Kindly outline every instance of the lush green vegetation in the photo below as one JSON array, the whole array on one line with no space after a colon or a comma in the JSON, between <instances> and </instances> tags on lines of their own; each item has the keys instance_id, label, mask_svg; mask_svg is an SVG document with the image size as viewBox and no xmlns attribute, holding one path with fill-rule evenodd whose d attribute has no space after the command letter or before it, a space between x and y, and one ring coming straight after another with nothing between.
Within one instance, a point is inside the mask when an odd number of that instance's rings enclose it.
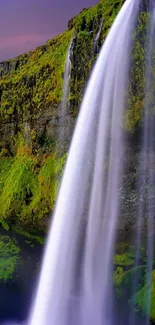
<instances>
[{"instance_id":1,"label":"lush green vegetation","mask_svg":"<svg viewBox=\"0 0 155 325\"><path fill-rule=\"evenodd\" d=\"M146 279L144 285L134 296L134 301L137 306L139 310L141 310L145 313L149 315L150 315L152 321L155 321L155 270L153 270L151 278L151 287L148 285Z\"/></svg>"},{"instance_id":2,"label":"lush green vegetation","mask_svg":"<svg viewBox=\"0 0 155 325\"><path fill-rule=\"evenodd\" d=\"M65 154L58 159L55 154L40 156L33 155L29 147L25 146L21 135L18 144L18 148L16 156L13 158L1 158L0 165L0 221L5 228L14 227L21 228L27 231L37 232L46 229L49 212L53 210L56 198L57 190L66 158Z\"/></svg>"},{"instance_id":3,"label":"lush green vegetation","mask_svg":"<svg viewBox=\"0 0 155 325\"><path fill-rule=\"evenodd\" d=\"M0 236L0 279L1 283L3 280L4 282L9 280L12 279L13 276L19 259L20 248L18 246L15 240L14 239L10 239L9 236Z\"/></svg>"},{"instance_id":4,"label":"lush green vegetation","mask_svg":"<svg viewBox=\"0 0 155 325\"><path fill-rule=\"evenodd\" d=\"M64 70L67 51L72 38L76 35L74 46L74 52L72 62L72 74L70 92L70 114L73 118L77 116L79 107L87 80L100 48L114 19L124 0L101 0L97 5L91 8L85 9L68 23L68 30L49 41L44 45L35 50L20 56L9 61L0 66L0 120L1 124L0 137L0 223L7 229L12 228L21 233L37 236L37 232L46 231L50 211L54 209L56 195L59 183L66 158L66 153L56 155L55 140L56 142L56 132L53 125L52 135L48 136L48 122L53 119L59 124L59 106L62 96ZM94 49L94 40L99 29L102 19L104 20L100 37L96 49Z\"/></svg>"},{"instance_id":5,"label":"lush green vegetation","mask_svg":"<svg viewBox=\"0 0 155 325\"><path fill-rule=\"evenodd\" d=\"M130 76L130 81L128 87L128 106L125 112L125 126L128 131L134 132L135 130L142 120L143 116L144 103L145 97L145 89L146 85L145 83L146 63L145 58L146 56L147 46L146 42L149 24L148 13L142 12L138 18L137 25L133 37L133 42L131 54L131 60L130 67L131 65Z\"/></svg>"},{"instance_id":6,"label":"lush green vegetation","mask_svg":"<svg viewBox=\"0 0 155 325\"><path fill-rule=\"evenodd\" d=\"M69 29L75 28L77 32L82 32L80 31L86 30L89 32L93 31L96 34L98 30L98 20L100 20L102 16L104 20L104 24L102 32L102 38L106 38L105 37L115 18L122 5L124 2L124 0L115 0L111 1L105 0L100 0L100 2L96 5L92 7L87 9L83 9L80 13L80 14L70 20L68 24Z\"/></svg>"},{"instance_id":7,"label":"lush green vegetation","mask_svg":"<svg viewBox=\"0 0 155 325\"><path fill-rule=\"evenodd\" d=\"M46 229L50 212L54 207L58 181L63 168L66 157L65 153L57 158L55 144L57 135L56 128L59 124L59 106L62 98L63 78L66 56L71 39L76 35L72 61L72 72L69 98L70 102L69 113L72 119L76 118L87 81L100 49L115 18L124 0L102 0L93 8L84 9L75 17L68 22L68 30L49 41L43 46L39 47L35 50L8 61L6 70L0 67L0 119L1 123L0 140L0 221L5 228L12 227L25 233L34 232ZM127 104L124 120L124 126L128 132L134 132L141 122L144 102L145 70L145 45L148 26L148 15L142 11L139 16L133 39L132 56L130 74L130 81L128 85ZM120 262L119 267L124 263L132 262L132 257L128 255L122 256L118 254L116 260ZM102 33L94 50L94 41L103 18ZM50 137L48 131L51 120L50 133ZM133 192L133 199L136 199ZM153 70L152 76L155 75Z\"/></svg>"},{"instance_id":8,"label":"lush green vegetation","mask_svg":"<svg viewBox=\"0 0 155 325\"><path fill-rule=\"evenodd\" d=\"M94 61L97 56L93 52L93 45L94 39L98 31L102 17L104 20L101 36L98 43L98 49L100 48L124 0L114 0L109 2L109 0L101 0L97 5L91 8L85 9L77 16L70 20L68 25L69 29L63 33L50 40L43 46L37 48L36 50L20 56L12 60L8 61L8 72L4 74L0 81L0 114L2 121L10 122L10 117L13 116L14 123L18 123L18 129L22 128L22 122L28 120L34 120L39 116L46 112L51 115L56 111L61 100L62 93L63 77L66 55L70 42L75 32L77 37L74 52L73 68L71 93L72 105L72 111L76 114L84 89L86 83Z\"/></svg>"},{"instance_id":9,"label":"lush green vegetation","mask_svg":"<svg viewBox=\"0 0 155 325\"><path fill-rule=\"evenodd\" d=\"M0 141L0 222L5 229L13 229L19 233L43 242L43 239L38 235L45 232L48 226L50 212L54 209L57 192L67 155L65 153L56 155L55 136L49 137L47 131L49 121L53 118L59 123L59 106L62 96L64 70L67 51L72 37L76 35L73 52L71 81L69 98L70 102L69 113L74 120L77 116L87 81L100 49L115 18L124 0L101 0L96 6L82 10L80 14L70 20L68 24L68 30L49 41L43 46L39 47L35 50L8 61L8 71L4 72L1 67L2 78L0 76L0 120L1 124ZM129 303L133 303L138 310L148 313L148 306L146 302L150 296L151 314L151 319L155 321L155 269L152 274L152 285L150 289L146 281L147 277L145 249L140 251L141 265L135 267L135 248L121 242L117 248L114 263L115 268L113 278L117 295L119 299L128 297ZM130 77L127 94L127 105L124 117L124 128L131 133L135 132L143 119L145 79L145 71L146 65L145 58L147 49L146 44L146 38L148 30L148 16L147 12L141 12L133 36L133 45L131 51ZM0 237L0 281L5 281L11 278L15 270L18 259L19 249L15 242L7 237ZM126 209L126 213L133 216L133 212L128 209L128 202L135 212L137 200L135 187L135 161L133 161L130 172L124 176L124 187L127 193L123 193L126 202L121 206ZM132 295L132 284L135 275L139 284L136 295ZM94 48L94 41L103 18L103 24L101 34L95 49ZM152 82L153 88L149 90L149 104L154 103L154 94L155 83ZM150 73L153 81L155 74L154 67ZM53 124L53 134L57 132ZM129 159L134 159L131 153Z\"/></svg>"},{"instance_id":10,"label":"lush green vegetation","mask_svg":"<svg viewBox=\"0 0 155 325\"><path fill-rule=\"evenodd\" d=\"M114 259L115 269L113 277L114 283L116 290L117 297L120 299L125 299L129 304L133 304L137 311L141 311L145 313L145 314L149 314L152 321L155 321L155 270L153 269L152 276L149 280L149 276L147 272L147 261L146 252L145 248L139 247L139 261L140 261L138 266L135 265L135 247L125 243L120 243L116 249L116 254ZM136 278L137 287L137 291L133 296L133 282ZM153 262L153 268L154 268L154 260Z\"/></svg>"},{"instance_id":11,"label":"lush green vegetation","mask_svg":"<svg viewBox=\"0 0 155 325\"><path fill-rule=\"evenodd\" d=\"M114 20L124 1L122 0L115 0L111 1L107 0L101 0L96 6L87 9L83 9L79 15L75 17L70 20L68 25L70 29L75 28L77 33L77 37L75 46L74 51L74 57L72 70L71 91L70 97L71 107L71 113L76 116L81 102L86 85L87 81L100 49ZM99 29L102 20L103 18L103 22L101 34L96 49L94 49L94 40Z\"/></svg>"},{"instance_id":12,"label":"lush green vegetation","mask_svg":"<svg viewBox=\"0 0 155 325\"><path fill-rule=\"evenodd\" d=\"M32 51L13 60L16 61L16 69L11 71L0 80L0 113L3 121L9 121L9 117L14 113L19 123L22 117L26 120L30 118L34 119L41 114L43 110L47 110L52 106L52 110L56 109L58 103L61 99L62 93L63 80L62 76L64 69L67 50L71 39L73 35L73 31L66 31L66 32L56 37L43 46L38 48L34 51ZM11 60L9 64L13 64Z\"/></svg>"}]
</instances>

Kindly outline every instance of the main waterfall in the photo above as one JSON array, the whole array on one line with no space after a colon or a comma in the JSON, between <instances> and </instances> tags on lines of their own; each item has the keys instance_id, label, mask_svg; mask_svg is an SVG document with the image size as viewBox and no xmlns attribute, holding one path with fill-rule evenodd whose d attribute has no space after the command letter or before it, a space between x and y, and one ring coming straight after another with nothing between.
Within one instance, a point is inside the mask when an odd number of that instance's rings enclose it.
<instances>
[{"instance_id":1,"label":"main waterfall","mask_svg":"<svg viewBox=\"0 0 155 325\"><path fill-rule=\"evenodd\" d=\"M124 154L127 138L123 127L125 112L129 102L128 86L131 75L131 52L134 45L134 32L138 23L141 0L126 0L115 21L105 41L93 71L85 93L76 127L72 141L67 162L58 197L53 220L47 242L39 283L28 323L30 325L112 325L117 324L115 317L115 296L113 284L113 277L114 267L113 262L119 219L121 212L120 190L123 186L123 176L125 172ZM135 264L138 265L141 239L142 219L144 212L140 197L144 195L144 189L141 185L142 177L146 180L145 185L149 185L147 208L149 212L148 223L148 232L151 233L153 212L152 206L154 195L151 188L155 179L150 166L154 163L153 146L153 118L151 114L151 100L148 95L152 78L150 67L154 59L152 50L155 46L153 38L155 34L154 18L154 12L151 7L150 24L148 35L149 40L146 74L144 124L142 130L142 140L139 166L140 170L137 182L137 193L139 193L139 204L137 210L135 255L136 259ZM150 285L153 260L153 235L149 234L147 243L148 259L148 274L147 285ZM132 290L134 295L137 285L137 277L134 275ZM133 310L130 314L131 325L136 324ZM148 295L147 305L149 305L150 295ZM145 324L148 324L148 317Z\"/></svg>"}]
</instances>

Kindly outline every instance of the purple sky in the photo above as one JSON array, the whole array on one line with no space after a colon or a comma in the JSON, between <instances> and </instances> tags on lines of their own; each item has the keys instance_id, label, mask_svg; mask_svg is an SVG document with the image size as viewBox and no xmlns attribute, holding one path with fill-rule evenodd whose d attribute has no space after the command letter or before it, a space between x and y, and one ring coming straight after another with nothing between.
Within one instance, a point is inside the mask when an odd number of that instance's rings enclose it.
<instances>
[{"instance_id":1,"label":"purple sky","mask_svg":"<svg viewBox=\"0 0 155 325\"><path fill-rule=\"evenodd\" d=\"M68 20L78 13L82 9L96 4L99 0L0 0L0 61L6 60L34 48L43 43L47 40L51 38L55 35L65 30L67 26Z\"/></svg>"}]
</instances>

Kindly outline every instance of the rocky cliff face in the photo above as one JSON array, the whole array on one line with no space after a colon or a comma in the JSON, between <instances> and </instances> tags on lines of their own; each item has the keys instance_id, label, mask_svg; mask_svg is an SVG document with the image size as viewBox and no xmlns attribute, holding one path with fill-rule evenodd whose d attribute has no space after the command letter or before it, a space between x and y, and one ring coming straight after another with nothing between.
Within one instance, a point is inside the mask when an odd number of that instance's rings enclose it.
<instances>
[{"instance_id":1,"label":"rocky cliff face","mask_svg":"<svg viewBox=\"0 0 155 325\"><path fill-rule=\"evenodd\" d=\"M35 50L8 61L0 63L0 121L1 125L0 132L1 147L5 141L14 155L15 152L14 147L17 135L20 131L28 143L34 149L38 149L42 152L51 152L51 146L53 149L59 132L59 106L61 101L63 85L63 76L67 51L73 35L76 35L72 63L72 70L71 83L68 113L70 118L70 135L71 137L73 127L79 108L85 87L91 70L99 50L114 19L124 0L114 1L110 4L105 0L99 2L96 6L91 8L82 10L80 14L69 21L68 26L68 30L49 41L45 45L40 47ZM95 50L94 45L95 38L99 30L102 18L104 21Z\"/></svg>"},{"instance_id":2,"label":"rocky cliff face","mask_svg":"<svg viewBox=\"0 0 155 325\"><path fill-rule=\"evenodd\" d=\"M70 20L68 24L68 30L49 41L43 46L39 47L35 50L8 61L0 63L0 180L0 221L5 228L12 227L16 229L30 232L45 231L49 214L54 206L58 182L61 176L66 157L66 151L69 145L79 108L88 79L101 47L110 28L124 0L101 0L95 7L81 10L80 14ZM142 68L144 61L143 45L145 41L146 29L146 5L145 0L137 24L137 31L134 36L136 50L133 55L131 74L133 82L129 85L130 101L126 113L124 126L129 133L133 134L140 123L144 96L143 92L144 74ZM62 97L63 81L66 57L69 45L74 36L74 45L73 54L71 59L72 65L70 87L65 124L67 137L64 141L64 150L60 155L57 141L61 127L59 109ZM138 79L139 89L134 90Z\"/></svg>"}]
</instances>

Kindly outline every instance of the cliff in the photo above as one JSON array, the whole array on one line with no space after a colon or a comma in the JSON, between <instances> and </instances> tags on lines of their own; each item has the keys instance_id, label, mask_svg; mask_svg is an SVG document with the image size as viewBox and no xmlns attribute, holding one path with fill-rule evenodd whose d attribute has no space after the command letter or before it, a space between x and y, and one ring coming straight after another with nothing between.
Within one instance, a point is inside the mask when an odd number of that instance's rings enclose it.
<instances>
[{"instance_id":1,"label":"cliff","mask_svg":"<svg viewBox=\"0 0 155 325\"><path fill-rule=\"evenodd\" d=\"M83 10L75 17L70 20L66 31L35 50L8 61L0 63L0 156L0 221L5 228L12 227L17 230L34 233L46 230L50 212L54 207L57 189L65 161L69 144L83 95L89 76L104 40L124 0L101 0L96 6ZM70 87L67 112L69 124L65 125L69 130L63 152L58 153L57 141L61 126L59 113L59 109L62 97L63 81L66 57L69 45L74 36L74 43ZM132 133L140 122L143 103L143 94L138 90L135 98L134 82L138 77L143 87L143 80L141 70L141 65L144 60L144 55L140 52L137 57L133 55L134 64L132 66L131 75L136 76L130 87L130 91L132 100L129 104L125 118L125 128ZM144 30L143 26L147 16L142 12L135 37L137 52L142 46Z\"/></svg>"}]
</instances>

